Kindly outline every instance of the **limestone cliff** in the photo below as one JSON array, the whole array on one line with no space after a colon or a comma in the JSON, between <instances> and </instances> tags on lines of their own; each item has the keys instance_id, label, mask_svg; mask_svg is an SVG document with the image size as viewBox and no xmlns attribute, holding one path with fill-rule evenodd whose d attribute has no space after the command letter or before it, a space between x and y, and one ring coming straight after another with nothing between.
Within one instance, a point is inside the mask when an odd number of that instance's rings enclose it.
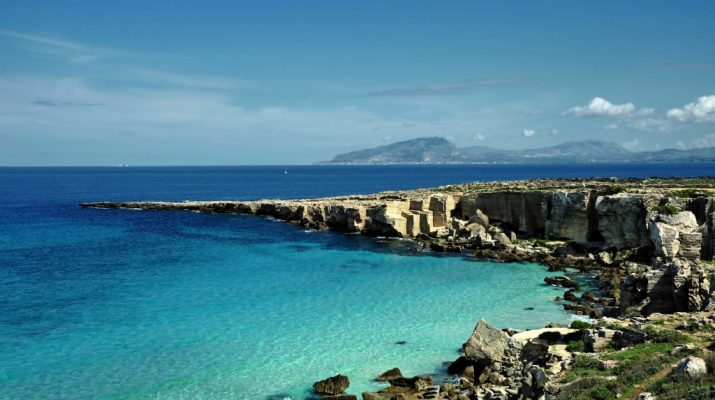
<instances>
[{"instance_id":1,"label":"limestone cliff","mask_svg":"<svg viewBox=\"0 0 715 400\"><path fill-rule=\"evenodd\" d=\"M354 196L299 200L144 202L106 202L81 204L85 207L160 210L188 210L204 212L264 215L312 228L373 235L412 238L425 241L436 250L474 251L478 254L508 259L525 259L516 257L525 252L537 253L536 261L551 263L556 258L568 265L598 265L610 286L621 313L634 305L648 312L692 311L715 305L710 299L713 266L700 260L712 260L714 244L713 226L715 198L710 191L715 185L715 181L706 179L701 181L676 180L646 181L634 180L542 181L492 182L449 186L441 188ZM558 241L564 244L556 250L540 247L526 249L519 241L534 238ZM692 190L695 182L705 191Z\"/></svg>"}]
</instances>

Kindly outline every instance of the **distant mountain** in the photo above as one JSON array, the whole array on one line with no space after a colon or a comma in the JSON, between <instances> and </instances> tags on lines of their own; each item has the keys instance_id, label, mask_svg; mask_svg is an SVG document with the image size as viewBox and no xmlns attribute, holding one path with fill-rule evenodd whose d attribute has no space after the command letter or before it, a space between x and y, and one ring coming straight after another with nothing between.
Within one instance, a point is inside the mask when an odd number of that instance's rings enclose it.
<instances>
[{"instance_id":1,"label":"distant mountain","mask_svg":"<svg viewBox=\"0 0 715 400\"><path fill-rule=\"evenodd\" d=\"M715 161L715 147L686 150L668 149L655 152L632 152L615 143L593 140L566 142L558 145L534 149L520 150L508 150L479 146L459 148L444 138L438 137L428 137L409 140L369 149L355 151L338 155L325 164L405 164L416 163L431 164L454 163L584 163L601 162L605 163L646 162L670 162Z\"/></svg>"},{"instance_id":2,"label":"distant mountain","mask_svg":"<svg viewBox=\"0 0 715 400\"><path fill-rule=\"evenodd\" d=\"M338 155L329 163L347 163L370 164L399 163L448 163L462 160L460 150L453 144L444 138L436 137L425 137L391 144L375 148L356 151Z\"/></svg>"}]
</instances>

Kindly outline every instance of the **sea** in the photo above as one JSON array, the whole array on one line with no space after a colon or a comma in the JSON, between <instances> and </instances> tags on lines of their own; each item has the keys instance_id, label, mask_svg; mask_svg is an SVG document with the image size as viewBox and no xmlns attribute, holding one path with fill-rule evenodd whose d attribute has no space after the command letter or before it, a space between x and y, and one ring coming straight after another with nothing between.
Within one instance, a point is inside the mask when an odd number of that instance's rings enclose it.
<instances>
[{"instance_id":1,"label":"sea","mask_svg":"<svg viewBox=\"0 0 715 400\"><path fill-rule=\"evenodd\" d=\"M386 370L397 366L407 375L428 373L443 376L445 363L455 359L479 318L497 327L536 328L550 322L568 323L572 319L553 298L564 291L544 284L543 277L554 274L537 264L492 262L465 256L414 252L414 242L319 232L262 217L173 212L83 209L77 203L93 201L306 198L428 187L464 182L553 177L630 177L714 175L715 163L680 164L312 166L140 167L116 168L104 167L0 168L0 399L301 399L310 397L312 382L340 373L350 377L349 394L384 387L373 379Z\"/></svg>"}]
</instances>

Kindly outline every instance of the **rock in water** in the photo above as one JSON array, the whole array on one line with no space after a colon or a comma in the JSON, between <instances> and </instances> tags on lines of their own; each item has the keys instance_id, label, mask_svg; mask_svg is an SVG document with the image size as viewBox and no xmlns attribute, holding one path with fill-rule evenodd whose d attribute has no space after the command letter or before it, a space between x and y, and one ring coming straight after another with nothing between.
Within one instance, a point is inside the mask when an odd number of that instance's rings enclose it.
<instances>
[{"instance_id":1,"label":"rock in water","mask_svg":"<svg viewBox=\"0 0 715 400\"><path fill-rule=\"evenodd\" d=\"M480 320L477 324L467 342L463 346L463 351L468 359L474 361L488 362L499 361L503 358L509 344L509 339L507 334L487 324L485 320Z\"/></svg>"},{"instance_id":2,"label":"rock in water","mask_svg":"<svg viewBox=\"0 0 715 400\"><path fill-rule=\"evenodd\" d=\"M350 383L348 377L340 374L320 381L315 382L313 385L315 392L326 395L337 395L342 393L349 387Z\"/></svg>"},{"instance_id":3,"label":"rock in water","mask_svg":"<svg viewBox=\"0 0 715 400\"><path fill-rule=\"evenodd\" d=\"M704 376L707 372L707 367L705 361L701 358L693 356L690 356L680 360L675 368L675 375L685 376L690 379L696 380Z\"/></svg>"},{"instance_id":4,"label":"rock in water","mask_svg":"<svg viewBox=\"0 0 715 400\"><path fill-rule=\"evenodd\" d=\"M544 282L550 285L559 286L567 288L572 288L576 290L581 289L578 283L565 276L554 276L552 277L545 277Z\"/></svg>"},{"instance_id":5,"label":"rock in water","mask_svg":"<svg viewBox=\"0 0 715 400\"><path fill-rule=\"evenodd\" d=\"M381 382L390 381L398 378L402 378L403 376L399 368L393 368L391 369L386 371L376 378L377 381Z\"/></svg>"}]
</instances>

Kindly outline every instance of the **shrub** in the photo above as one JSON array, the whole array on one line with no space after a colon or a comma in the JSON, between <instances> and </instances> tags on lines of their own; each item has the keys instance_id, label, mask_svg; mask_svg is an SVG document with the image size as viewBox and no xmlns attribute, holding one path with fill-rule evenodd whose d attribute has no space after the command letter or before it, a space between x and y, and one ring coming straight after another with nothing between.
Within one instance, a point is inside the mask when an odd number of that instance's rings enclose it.
<instances>
[{"instance_id":1,"label":"shrub","mask_svg":"<svg viewBox=\"0 0 715 400\"><path fill-rule=\"evenodd\" d=\"M566 350L570 352L584 352L585 348L584 344L582 340L572 340L567 343L567 345Z\"/></svg>"},{"instance_id":2,"label":"shrub","mask_svg":"<svg viewBox=\"0 0 715 400\"><path fill-rule=\"evenodd\" d=\"M653 210L666 215L674 215L679 213L682 212L682 209L678 207L671 204L666 204L664 205L660 205L653 208Z\"/></svg>"},{"instance_id":3,"label":"shrub","mask_svg":"<svg viewBox=\"0 0 715 400\"><path fill-rule=\"evenodd\" d=\"M697 197L703 194L704 193L700 190L696 189L689 188L691 189L685 189L672 192L673 197L684 198L690 198Z\"/></svg>"},{"instance_id":4,"label":"shrub","mask_svg":"<svg viewBox=\"0 0 715 400\"><path fill-rule=\"evenodd\" d=\"M572 329L582 330L587 329L591 329L593 325L590 323L585 321L579 320L575 320L571 322L570 327Z\"/></svg>"},{"instance_id":5,"label":"shrub","mask_svg":"<svg viewBox=\"0 0 715 400\"><path fill-rule=\"evenodd\" d=\"M654 342L659 343L666 343L681 344L690 342L691 340L688 336L679 331L666 329L667 330L657 330L652 327L647 327L641 330L643 333L647 334L650 339Z\"/></svg>"},{"instance_id":6,"label":"shrub","mask_svg":"<svg viewBox=\"0 0 715 400\"><path fill-rule=\"evenodd\" d=\"M580 380L571 385L563 387L557 398L567 400L590 400L594 399L599 400L613 400L617 398L617 390L616 383L612 381L608 381L601 378L589 377Z\"/></svg>"}]
</instances>

